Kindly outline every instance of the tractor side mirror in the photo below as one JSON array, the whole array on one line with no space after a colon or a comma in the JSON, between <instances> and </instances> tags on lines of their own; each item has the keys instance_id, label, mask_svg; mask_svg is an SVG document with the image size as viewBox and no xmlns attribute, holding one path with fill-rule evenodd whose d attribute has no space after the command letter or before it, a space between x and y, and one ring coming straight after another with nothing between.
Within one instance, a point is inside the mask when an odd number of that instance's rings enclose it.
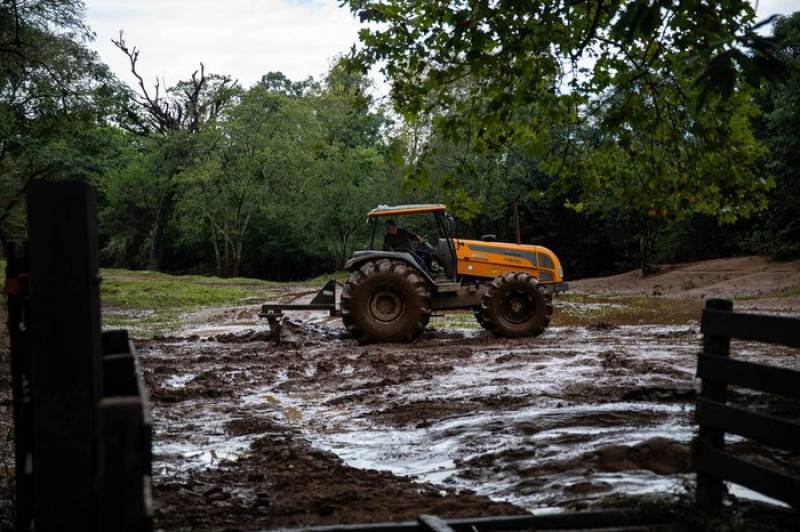
<instances>
[{"instance_id":1,"label":"tractor side mirror","mask_svg":"<svg viewBox=\"0 0 800 532\"><path fill-rule=\"evenodd\" d=\"M455 219L451 216L447 216L446 221L448 236L448 237L452 238L455 236L456 232L456 223Z\"/></svg>"}]
</instances>

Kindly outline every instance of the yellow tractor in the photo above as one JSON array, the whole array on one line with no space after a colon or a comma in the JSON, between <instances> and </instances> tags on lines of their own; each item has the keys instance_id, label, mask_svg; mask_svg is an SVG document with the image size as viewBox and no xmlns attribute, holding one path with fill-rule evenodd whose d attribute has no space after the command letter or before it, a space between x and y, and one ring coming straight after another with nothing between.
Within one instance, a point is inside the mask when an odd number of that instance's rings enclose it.
<instances>
[{"instance_id":1,"label":"yellow tractor","mask_svg":"<svg viewBox=\"0 0 800 532\"><path fill-rule=\"evenodd\" d=\"M552 295L567 289L560 263L555 254L546 247L495 242L491 234L479 240L455 239L455 223L441 203L420 205L381 206L367 213L372 231L368 250L355 252L345 266L350 275L342 290L339 309L345 326L352 335L363 342L412 341L423 332L433 312L463 309L472 309L479 324L496 336L509 337L538 336L549 324L552 313ZM410 245L397 247L402 238L391 240L377 232L383 224L390 234L398 225L393 219L410 215L423 215L430 220L426 227L438 233L436 246L414 233L408 232ZM377 246L376 238L383 239L382 245Z\"/></svg>"}]
</instances>

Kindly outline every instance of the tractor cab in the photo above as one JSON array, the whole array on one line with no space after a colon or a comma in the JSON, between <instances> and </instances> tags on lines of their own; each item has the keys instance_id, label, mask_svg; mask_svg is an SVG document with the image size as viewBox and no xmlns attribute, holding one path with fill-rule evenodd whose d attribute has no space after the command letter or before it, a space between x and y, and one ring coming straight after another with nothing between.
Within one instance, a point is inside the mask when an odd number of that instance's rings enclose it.
<instances>
[{"instance_id":1,"label":"tractor cab","mask_svg":"<svg viewBox=\"0 0 800 532\"><path fill-rule=\"evenodd\" d=\"M370 211L366 217L371 228L368 250L354 253L353 258L370 255L376 251L407 253L424 271L431 279L439 282L456 280L457 272L457 257L453 238L455 234L455 220L447 215L445 204L419 204L392 206L382 205ZM421 237L423 241L416 241L412 238L409 246L393 246L391 238L387 236L392 230L391 225L407 234Z\"/></svg>"}]
</instances>

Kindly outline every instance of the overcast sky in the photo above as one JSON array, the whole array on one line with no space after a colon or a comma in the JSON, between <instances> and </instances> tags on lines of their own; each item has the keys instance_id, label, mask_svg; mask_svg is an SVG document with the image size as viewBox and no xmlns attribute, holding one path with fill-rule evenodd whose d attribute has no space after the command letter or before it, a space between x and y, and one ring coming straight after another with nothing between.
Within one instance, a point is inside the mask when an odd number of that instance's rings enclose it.
<instances>
[{"instance_id":1,"label":"overcast sky","mask_svg":"<svg viewBox=\"0 0 800 532\"><path fill-rule=\"evenodd\" d=\"M127 43L141 48L140 68L147 78L161 77L171 84L190 75L202 61L209 72L229 74L247 87L257 81L267 72L279 70L295 81L324 73L335 56L347 51L357 39L358 23L348 10L340 7L337 0L86 0L88 21L96 35L95 47L112 70L127 81L131 81L127 58L109 42L123 29Z\"/></svg>"},{"instance_id":2,"label":"overcast sky","mask_svg":"<svg viewBox=\"0 0 800 532\"><path fill-rule=\"evenodd\" d=\"M152 80L157 76L170 85L189 76L202 61L209 72L229 74L245 86L251 85L269 71L280 71L295 80L323 74L336 56L347 51L356 40L359 25L348 9L339 7L339 0L86 0L88 21L98 37L93 45L113 71L125 81L132 82L126 57L110 43L123 29L126 40L141 49L140 70L147 80ZM761 0L758 6L758 16L764 17L774 13L786 14L800 8L800 0Z\"/></svg>"}]
</instances>

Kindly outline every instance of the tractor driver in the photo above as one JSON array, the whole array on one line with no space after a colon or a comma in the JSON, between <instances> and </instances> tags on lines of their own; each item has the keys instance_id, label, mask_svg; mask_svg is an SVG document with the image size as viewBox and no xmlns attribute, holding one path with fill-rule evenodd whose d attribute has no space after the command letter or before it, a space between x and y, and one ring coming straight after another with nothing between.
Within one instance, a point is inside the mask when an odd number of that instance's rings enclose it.
<instances>
[{"instance_id":1,"label":"tractor driver","mask_svg":"<svg viewBox=\"0 0 800 532\"><path fill-rule=\"evenodd\" d=\"M385 224L386 228L386 232L384 237L383 250L390 251L411 252L417 260L426 270L430 271L430 262L431 256L427 248L421 245L426 240L421 236L400 227L392 220L387 220ZM416 248L412 244L412 242L417 244Z\"/></svg>"}]
</instances>

